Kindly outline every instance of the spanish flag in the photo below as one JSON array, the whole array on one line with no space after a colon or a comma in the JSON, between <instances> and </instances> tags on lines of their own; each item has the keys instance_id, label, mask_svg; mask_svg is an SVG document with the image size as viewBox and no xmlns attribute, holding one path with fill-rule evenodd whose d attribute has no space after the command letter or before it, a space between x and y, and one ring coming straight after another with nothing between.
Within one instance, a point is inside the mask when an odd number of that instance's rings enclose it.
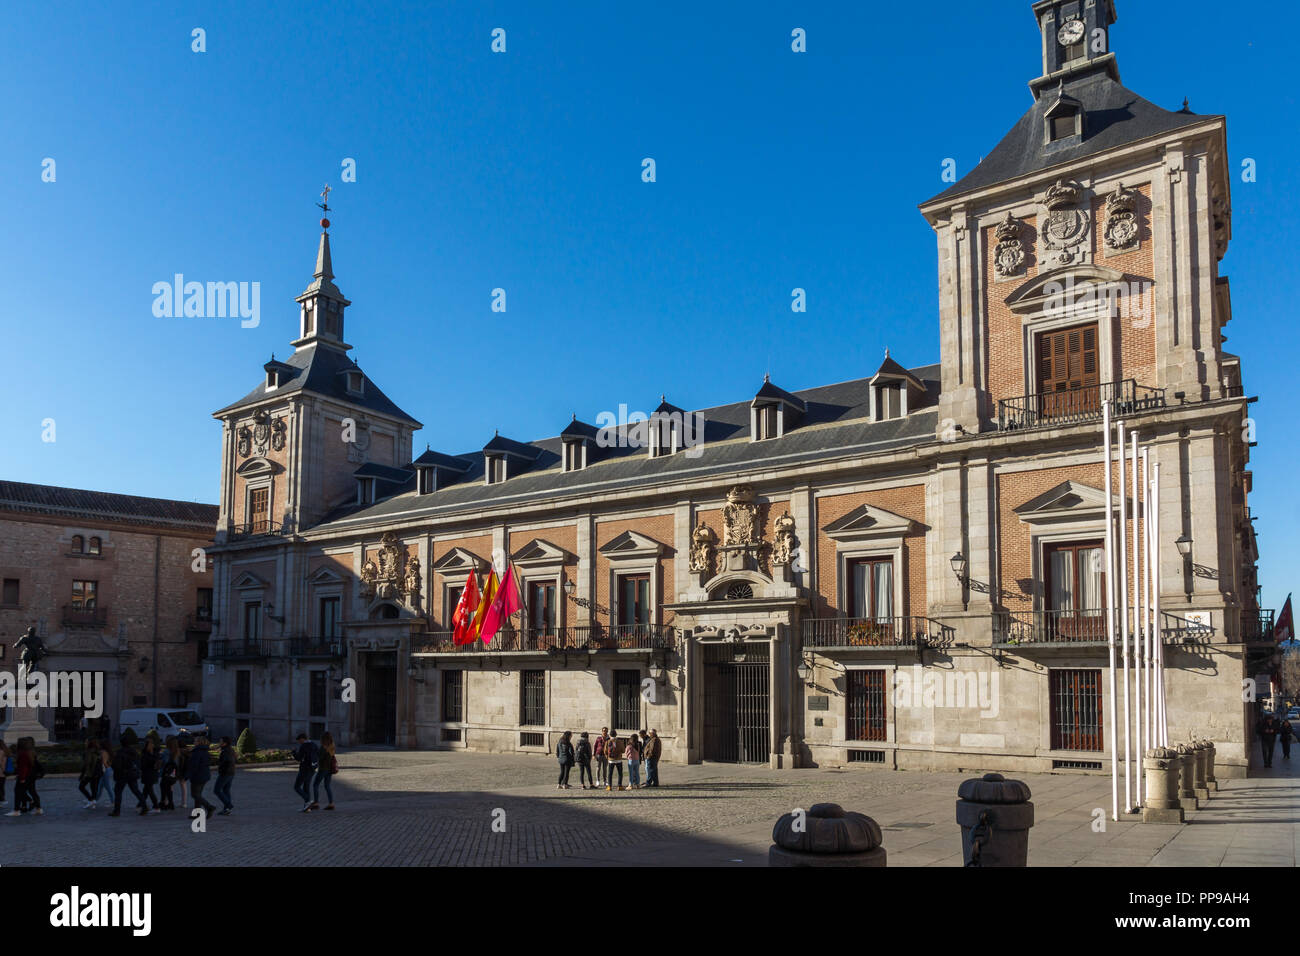
<instances>
[{"instance_id":1,"label":"spanish flag","mask_svg":"<svg viewBox=\"0 0 1300 956\"><path fill-rule=\"evenodd\" d=\"M499 583L494 567L484 584L477 609L470 627L470 641L480 635L483 621L495 599L499 587ZM484 643L490 642L492 634L485 637Z\"/></svg>"}]
</instances>

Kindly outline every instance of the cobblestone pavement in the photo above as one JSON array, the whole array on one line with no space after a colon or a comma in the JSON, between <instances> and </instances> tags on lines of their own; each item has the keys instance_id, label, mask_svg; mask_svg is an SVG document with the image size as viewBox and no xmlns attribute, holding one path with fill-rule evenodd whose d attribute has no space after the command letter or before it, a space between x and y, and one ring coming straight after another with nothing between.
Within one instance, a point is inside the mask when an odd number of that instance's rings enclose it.
<instances>
[{"instance_id":1,"label":"cobblestone pavement","mask_svg":"<svg viewBox=\"0 0 1300 956\"><path fill-rule=\"evenodd\" d=\"M828 801L867 813L881 824L890 865L961 865L960 835L953 816L957 785L970 774L888 772L875 769L778 771L730 765L661 766L662 788L619 793L578 790L556 791L554 759L535 756L369 750L342 753L334 788L338 810L303 814L292 788L296 770L286 766L241 768L233 789L235 814L209 820L207 833L193 833L184 811L138 817L127 795L120 818L107 818L105 809L83 810L73 777L46 778L40 785L45 816L0 817L0 865L670 865L763 866L774 820L791 809ZM1275 777L1232 781L1184 826L1145 826L1127 819L1094 833L1094 808L1109 808L1110 778L1090 775L1020 775L1032 788L1037 822L1031 834L1031 865L1294 865L1300 832L1297 779L1283 773Z\"/></svg>"}]
</instances>

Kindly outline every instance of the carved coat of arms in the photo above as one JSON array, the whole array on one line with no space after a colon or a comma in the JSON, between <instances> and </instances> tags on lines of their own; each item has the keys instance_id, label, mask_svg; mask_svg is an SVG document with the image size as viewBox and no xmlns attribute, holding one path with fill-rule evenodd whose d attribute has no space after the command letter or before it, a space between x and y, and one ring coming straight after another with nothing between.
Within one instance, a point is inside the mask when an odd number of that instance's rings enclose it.
<instances>
[{"instance_id":1,"label":"carved coat of arms","mask_svg":"<svg viewBox=\"0 0 1300 956\"><path fill-rule=\"evenodd\" d=\"M999 276L1004 278L1013 276L1018 272L1025 261L1025 252L1020 237L1021 225L1008 210L1007 218L995 228L995 235L998 241L994 251L995 270Z\"/></svg>"},{"instance_id":2,"label":"carved coat of arms","mask_svg":"<svg viewBox=\"0 0 1300 956\"><path fill-rule=\"evenodd\" d=\"M693 573L712 574L716 549L716 539L713 531L701 522L692 533L692 541L689 558L689 570Z\"/></svg>"},{"instance_id":3,"label":"carved coat of arms","mask_svg":"<svg viewBox=\"0 0 1300 956\"><path fill-rule=\"evenodd\" d=\"M795 520L787 513L776 519L773 545L771 559L773 565L785 565L791 563L795 547Z\"/></svg>"},{"instance_id":4,"label":"carved coat of arms","mask_svg":"<svg viewBox=\"0 0 1300 956\"><path fill-rule=\"evenodd\" d=\"M1106 198L1106 222L1104 228L1104 238L1108 248L1118 251L1130 249L1137 245L1139 229L1135 211L1136 195L1119 183L1115 191Z\"/></svg>"},{"instance_id":5,"label":"carved coat of arms","mask_svg":"<svg viewBox=\"0 0 1300 956\"><path fill-rule=\"evenodd\" d=\"M1083 187L1059 180L1044 193L1041 203L1047 208L1047 216L1042 220L1040 231L1044 246L1054 254L1050 257L1057 263L1066 265L1086 257L1086 251L1081 248L1089 234L1089 215L1080 205Z\"/></svg>"},{"instance_id":6,"label":"carved coat of arms","mask_svg":"<svg viewBox=\"0 0 1300 956\"><path fill-rule=\"evenodd\" d=\"M750 545L760 543L760 534L758 525L759 509L755 501L755 494L751 485L737 485L728 492L726 505L723 510L724 532L724 545Z\"/></svg>"},{"instance_id":7,"label":"carved coat of arms","mask_svg":"<svg viewBox=\"0 0 1300 956\"><path fill-rule=\"evenodd\" d=\"M381 599L389 600L407 598L409 603L419 596L420 589L419 558L407 558L406 551L393 532L386 532L382 537L377 555L366 560L361 571L361 593L366 600Z\"/></svg>"}]
</instances>

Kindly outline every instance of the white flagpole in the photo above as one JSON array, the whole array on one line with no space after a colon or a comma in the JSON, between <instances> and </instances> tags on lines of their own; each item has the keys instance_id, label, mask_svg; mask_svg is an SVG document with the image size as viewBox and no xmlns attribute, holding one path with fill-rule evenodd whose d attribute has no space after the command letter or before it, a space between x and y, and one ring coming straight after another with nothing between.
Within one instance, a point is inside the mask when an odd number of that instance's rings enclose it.
<instances>
[{"instance_id":1,"label":"white flagpole","mask_svg":"<svg viewBox=\"0 0 1300 956\"><path fill-rule=\"evenodd\" d=\"M1125 481L1126 428L1122 418L1118 423L1118 440L1117 445L1118 459L1119 519L1117 544L1120 567L1117 583L1120 601L1120 625L1122 641L1124 729L1124 809L1127 814L1132 808L1131 767L1130 673L1129 667L1128 573L1127 532L1128 511Z\"/></svg>"},{"instance_id":2,"label":"white flagpole","mask_svg":"<svg viewBox=\"0 0 1300 956\"><path fill-rule=\"evenodd\" d=\"M1152 494L1154 557L1154 579L1152 583L1153 617L1157 624L1153 678L1156 705L1155 716L1155 728L1156 738L1160 746L1168 746L1168 731L1165 701L1163 637L1160 631L1161 572L1162 568L1161 553L1163 546L1161 535L1160 506L1161 491L1160 486L1160 464L1157 460L1153 463Z\"/></svg>"},{"instance_id":3,"label":"white flagpole","mask_svg":"<svg viewBox=\"0 0 1300 956\"><path fill-rule=\"evenodd\" d=\"M1114 527L1112 474L1112 443L1110 412L1110 403L1107 399L1103 403L1104 455L1104 482L1106 498L1105 541L1106 565L1106 616L1109 659L1109 713L1112 784L1112 819L1118 821L1118 747L1116 723L1116 700L1117 690L1114 599L1115 589L1114 575L1115 565L1113 549Z\"/></svg>"},{"instance_id":4,"label":"white flagpole","mask_svg":"<svg viewBox=\"0 0 1300 956\"><path fill-rule=\"evenodd\" d=\"M1142 609L1144 628L1142 670L1140 681L1143 688L1145 705L1143 711L1145 747L1149 749L1153 747L1151 709L1151 675L1152 630L1155 625L1150 616L1150 593L1152 542L1151 533L1151 497L1149 448L1142 448L1143 519L1143 543L1144 551L1142 587Z\"/></svg>"},{"instance_id":5,"label":"white flagpole","mask_svg":"<svg viewBox=\"0 0 1300 956\"><path fill-rule=\"evenodd\" d=\"M1133 556L1132 601L1134 625L1134 668L1133 672L1134 690L1135 775L1135 807L1143 805L1143 768L1144 742L1142 720L1142 704L1143 700L1141 680L1142 638L1145 629L1141 614L1140 588L1142 564L1139 533L1141 521L1139 471L1139 435L1135 429L1132 434L1130 468L1133 509L1132 522L1132 550Z\"/></svg>"}]
</instances>

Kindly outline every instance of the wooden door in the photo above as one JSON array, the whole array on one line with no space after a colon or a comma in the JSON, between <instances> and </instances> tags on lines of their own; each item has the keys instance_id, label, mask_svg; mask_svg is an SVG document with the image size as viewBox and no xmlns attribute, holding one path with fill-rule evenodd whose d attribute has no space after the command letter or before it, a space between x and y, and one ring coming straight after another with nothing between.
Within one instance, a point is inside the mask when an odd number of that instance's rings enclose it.
<instances>
[{"instance_id":1,"label":"wooden door","mask_svg":"<svg viewBox=\"0 0 1300 956\"><path fill-rule=\"evenodd\" d=\"M1096 323L1056 331L1040 333L1038 337L1038 385L1040 416L1046 419L1094 416L1100 408L1099 381L1098 328Z\"/></svg>"}]
</instances>

